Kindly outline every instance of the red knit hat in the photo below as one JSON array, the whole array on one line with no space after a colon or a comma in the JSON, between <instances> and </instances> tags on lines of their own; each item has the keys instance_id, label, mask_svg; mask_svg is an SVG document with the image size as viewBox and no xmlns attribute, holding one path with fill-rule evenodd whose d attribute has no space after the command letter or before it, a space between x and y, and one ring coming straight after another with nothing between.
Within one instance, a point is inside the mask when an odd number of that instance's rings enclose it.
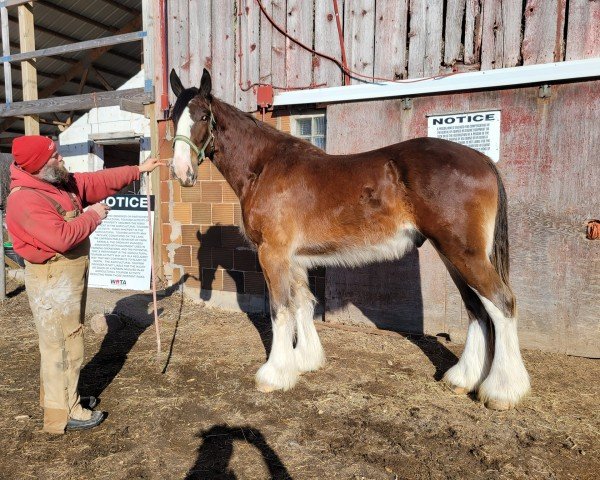
<instances>
[{"instance_id":1,"label":"red knit hat","mask_svg":"<svg viewBox=\"0 0 600 480\"><path fill-rule=\"evenodd\" d=\"M50 138L42 136L32 135L15 138L12 144L12 154L17 165L29 173L36 173L41 170L56 150L55 144Z\"/></svg>"}]
</instances>

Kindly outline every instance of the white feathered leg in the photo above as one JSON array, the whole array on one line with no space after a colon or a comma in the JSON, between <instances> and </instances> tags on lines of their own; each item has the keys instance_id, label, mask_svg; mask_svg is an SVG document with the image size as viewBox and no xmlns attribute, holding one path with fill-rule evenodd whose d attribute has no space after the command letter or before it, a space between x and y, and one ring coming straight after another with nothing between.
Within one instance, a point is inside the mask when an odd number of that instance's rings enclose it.
<instances>
[{"instance_id":1,"label":"white feathered leg","mask_svg":"<svg viewBox=\"0 0 600 480\"><path fill-rule=\"evenodd\" d=\"M493 361L488 375L478 390L478 397L490 409L505 410L513 407L530 391L530 383L529 376L523 363L520 352L517 331L516 318L508 318L488 299L480 295L479 296L493 323L495 340L495 348Z\"/></svg>"},{"instance_id":2,"label":"white feathered leg","mask_svg":"<svg viewBox=\"0 0 600 480\"><path fill-rule=\"evenodd\" d=\"M297 267L294 271L293 303L295 311L297 341L294 351L297 366L300 372L316 371L325 364L325 354L315 327L313 317L316 300L310 291L307 282L307 270Z\"/></svg>"},{"instance_id":3,"label":"white feathered leg","mask_svg":"<svg viewBox=\"0 0 600 480\"><path fill-rule=\"evenodd\" d=\"M280 389L287 390L291 388L296 384L299 374L294 353L293 342L295 326L290 310L286 307L279 307L276 312L272 312L272 326L273 338L271 350L268 360L257 372L255 377L257 389L264 392L269 392Z\"/></svg>"},{"instance_id":4,"label":"white feathered leg","mask_svg":"<svg viewBox=\"0 0 600 480\"><path fill-rule=\"evenodd\" d=\"M444 381L447 382L456 393L463 394L476 391L489 372L492 354L488 348L487 336L489 332L485 321L474 318L471 318L468 329L464 350L457 364L448 370L444 376Z\"/></svg>"}]
</instances>

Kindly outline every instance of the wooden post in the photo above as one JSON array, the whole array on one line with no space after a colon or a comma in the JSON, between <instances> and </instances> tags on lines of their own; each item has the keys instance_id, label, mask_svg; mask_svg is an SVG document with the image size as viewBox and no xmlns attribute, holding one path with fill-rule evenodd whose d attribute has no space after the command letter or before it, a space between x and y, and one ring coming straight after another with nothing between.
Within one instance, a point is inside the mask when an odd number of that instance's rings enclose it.
<instances>
[{"instance_id":1,"label":"wooden post","mask_svg":"<svg viewBox=\"0 0 600 480\"><path fill-rule=\"evenodd\" d=\"M9 56L11 52L10 51L8 12L6 7L0 8L2 35L2 44L3 56ZM12 71L10 62L4 62L5 93L6 104L9 104L13 102L12 81Z\"/></svg>"},{"instance_id":2,"label":"wooden post","mask_svg":"<svg viewBox=\"0 0 600 480\"><path fill-rule=\"evenodd\" d=\"M150 183L151 191L155 199L154 226L153 238L154 240L154 260L156 267L156 275L159 280L164 280L164 269L162 255L162 231L161 224L166 220L161 218L160 174L160 166L150 174ZM144 105L146 119L147 117L150 122L151 148L151 158L157 158L159 154L160 142L156 115L155 103Z\"/></svg>"},{"instance_id":3,"label":"wooden post","mask_svg":"<svg viewBox=\"0 0 600 480\"><path fill-rule=\"evenodd\" d=\"M31 2L24 5L19 5L18 10L19 28L21 52L26 52L35 50L34 22L33 15L33 5ZM36 64L35 59L30 59L21 63L22 80L23 88L23 100L38 100ZM38 119L33 116L26 116L24 120L25 126L25 135L39 135L40 132Z\"/></svg>"}]
</instances>

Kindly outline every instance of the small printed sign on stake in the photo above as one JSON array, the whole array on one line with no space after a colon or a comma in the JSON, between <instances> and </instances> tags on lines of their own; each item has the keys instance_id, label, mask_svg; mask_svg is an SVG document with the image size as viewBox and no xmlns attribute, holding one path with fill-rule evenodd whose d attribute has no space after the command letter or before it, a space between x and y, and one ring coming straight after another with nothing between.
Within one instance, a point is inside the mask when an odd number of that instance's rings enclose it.
<instances>
[{"instance_id":1,"label":"small printed sign on stake","mask_svg":"<svg viewBox=\"0 0 600 480\"><path fill-rule=\"evenodd\" d=\"M142 290L150 290L151 278L151 242L148 224L148 198L144 195L113 195L104 201L111 208L107 217L91 236L89 287L117 289ZM154 196L150 196L151 211L154 211Z\"/></svg>"},{"instance_id":2,"label":"small printed sign on stake","mask_svg":"<svg viewBox=\"0 0 600 480\"><path fill-rule=\"evenodd\" d=\"M496 164L500 158L500 130L501 112L497 110L495 111L488 111L464 113L445 115L428 116L428 136L453 141L470 147L481 152L490 157Z\"/></svg>"}]
</instances>

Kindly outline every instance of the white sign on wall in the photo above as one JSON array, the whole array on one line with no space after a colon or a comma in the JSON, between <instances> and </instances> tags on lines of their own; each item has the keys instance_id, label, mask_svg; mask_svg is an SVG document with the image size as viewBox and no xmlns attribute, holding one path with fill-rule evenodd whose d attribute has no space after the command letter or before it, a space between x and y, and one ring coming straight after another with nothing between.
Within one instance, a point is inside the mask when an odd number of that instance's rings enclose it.
<instances>
[{"instance_id":1,"label":"white sign on wall","mask_svg":"<svg viewBox=\"0 0 600 480\"><path fill-rule=\"evenodd\" d=\"M147 199L146 195L115 195L107 198L105 202L111 209L106 218L90 237L91 242L90 261L89 286L99 288L142 290L149 290L151 281L151 249L150 234L148 224ZM154 211L154 196L151 196L151 211ZM152 224L154 215L150 215Z\"/></svg>"},{"instance_id":2,"label":"white sign on wall","mask_svg":"<svg viewBox=\"0 0 600 480\"><path fill-rule=\"evenodd\" d=\"M467 113L444 115L428 116L428 136L450 140L468 146L485 154L491 158L494 162L498 162L500 157L500 128L501 112L498 110L494 111L474 112Z\"/></svg>"}]
</instances>

